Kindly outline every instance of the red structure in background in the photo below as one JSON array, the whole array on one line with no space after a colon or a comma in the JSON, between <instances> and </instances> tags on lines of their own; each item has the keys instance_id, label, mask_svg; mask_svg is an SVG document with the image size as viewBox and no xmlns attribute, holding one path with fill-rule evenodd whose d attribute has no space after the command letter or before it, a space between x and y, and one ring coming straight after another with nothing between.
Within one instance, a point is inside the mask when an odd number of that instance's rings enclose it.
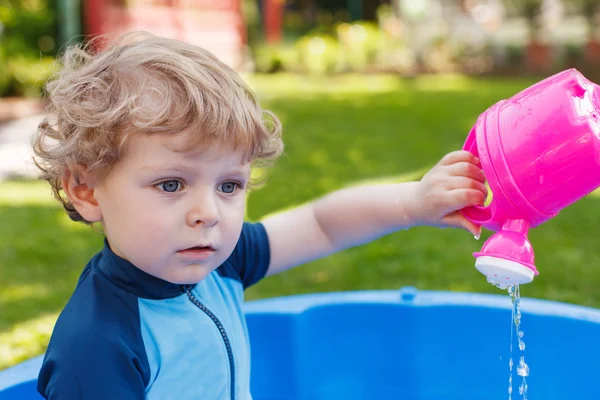
<instances>
[{"instance_id":1,"label":"red structure in background","mask_svg":"<svg viewBox=\"0 0 600 400\"><path fill-rule=\"evenodd\" d=\"M281 42L282 36L282 25L284 6L284 0L262 0L264 5L264 24L266 40L267 42L272 44Z\"/></svg>"},{"instance_id":2,"label":"red structure in background","mask_svg":"<svg viewBox=\"0 0 600 400\"><path fill-rule=\"evenodd\" d=\"M236 69L240 68L243 62L246 43L246 30L241 8L241 0L84 0L85 14L86 34L93 36L103 35L110 39L123 33L138 30L145 30L160 36L179 39L202 47L210 51L227 64Z\"/></svg>"}]
</instances>

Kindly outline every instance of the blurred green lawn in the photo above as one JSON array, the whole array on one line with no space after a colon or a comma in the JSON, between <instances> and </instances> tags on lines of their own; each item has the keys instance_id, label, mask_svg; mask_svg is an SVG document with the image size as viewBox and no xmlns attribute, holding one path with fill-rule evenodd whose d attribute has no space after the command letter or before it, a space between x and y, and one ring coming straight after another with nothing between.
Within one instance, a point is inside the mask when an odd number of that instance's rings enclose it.
<instances>
[{"instance_id":1,"label":"blurred green lawn","mask_svg":"<svg viewBox=\"0 0 600 400\"><path fill-rule=\"evenodd\" d=\"M365 181L383 179L416 179L445 153L460 148L477 115L498 100L509 97L534 82L526 79L476 79L461 77L422 77L406 80L391 76L346 76L328 80L284 75L247 77L268 109L275 111L283 122L286 152L269 175L267 185L248 196L248 217L254 221L269 213L300 204L332 190ZM72 223L55 204L46 185L41 182L7 182L0 185L0 369L44 351L57 314L67 301L86 262L102 245L102 237L81 224ZM498 293L473 266L471 253L479 249L490 231L478 242L464 230L419 227L388 236L370 244L348 250L262 281L247 292L248 299L312 292L369 289L397 289L405 285L428 289ZM556 218L531 232L530 237L535 249L539 276L521 290L522 296L543 298L600 307L600 252L597 248L596 221L600 220L599 200L592 195L565 210Z\"/></svg>"}]
</instances>

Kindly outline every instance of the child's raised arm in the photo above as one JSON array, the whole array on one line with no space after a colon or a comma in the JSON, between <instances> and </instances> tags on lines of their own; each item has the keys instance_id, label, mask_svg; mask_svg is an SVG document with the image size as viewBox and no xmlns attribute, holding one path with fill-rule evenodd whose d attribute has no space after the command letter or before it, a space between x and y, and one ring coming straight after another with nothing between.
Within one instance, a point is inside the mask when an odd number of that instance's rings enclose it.
<instances>
[{"instance_id":1,"label":"child's raised arm","mask_svg":"<svg viewBox=\"0 0 600 400\"><path fill-rule=\"evenodd\" d=\"M481 229L463 217L458 211L465 207L483 204L487 193L484 174L478 166L479 160L473 155L465 151L457 151L448 154L439 162L418 182L361 186L336 191L312 203L266 218L263 223L269 236L271 259L267 275L278 273L295 266L336 252L346 248L365 243L392 232L418 225L462 227L477 236Z\"/></svg>"}]
</instances>

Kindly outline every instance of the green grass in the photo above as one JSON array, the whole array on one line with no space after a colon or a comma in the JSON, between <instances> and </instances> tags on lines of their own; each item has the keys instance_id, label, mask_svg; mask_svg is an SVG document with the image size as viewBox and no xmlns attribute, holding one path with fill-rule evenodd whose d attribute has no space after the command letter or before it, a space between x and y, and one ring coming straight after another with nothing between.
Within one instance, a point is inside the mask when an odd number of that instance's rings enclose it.
<instances>
[{"instance_id":1,"label":"green grass","mask_svg":"<svg viewBox=\"0 0 600 400\"><path fill-rule=\"evenodd\" d=\"M415 179L447 152L460 148L477 115L498 100L508 97L531 84L531 80L507 79L495 80L458 77L425 77L405 81L391 76L349 76L328 80L282 75L248 77L266 107L276 112L284 123L285 154L270 172L267 185L248 196L248 217L254 220L272 212L300 204L335 189L365 181L384 179ZM7 182L0 185L0 369L44 351L56 317L72 292L80 272L87 261L102 245L102 237L83 225L71 223L53 201L46 186L38 182ZM348 250L262 281L247 292L248 299L312 292L369 289L397 289L406 285L429 289L499 293L474 268L471 253L479 249L491 232L486 232L481 241L475 241L466 231L419 227L390 235L370 244ZM600 307L600 253L597 249L596 221L600 220L600 205L596 197L588 196L530 234L536 253L536 261L540 274L533 283L522 288L522 295Z\"/></svg>"}]
</instances>

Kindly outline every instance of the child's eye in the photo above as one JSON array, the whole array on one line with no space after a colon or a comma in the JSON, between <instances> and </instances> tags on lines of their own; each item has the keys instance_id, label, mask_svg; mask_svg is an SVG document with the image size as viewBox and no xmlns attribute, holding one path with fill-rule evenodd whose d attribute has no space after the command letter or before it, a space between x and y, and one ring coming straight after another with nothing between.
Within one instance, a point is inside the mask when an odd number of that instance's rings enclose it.
<instances>
[{"instance_id":1,"label":"child's eye","mask_svg":"<svg viewBox=\"0 0 600 400\"><path fill-rule=\"evenodd\" d=\"M180 181L176 180L169 180L158 183L154 186L156 187L163 191L167 193L174 193L181 189L182 188L182 184Z\"/></svg>"},{"instance_id":2,"label":"child's eye","mask_svg":"<svg viewBox=\"0 0 600 400\"><path fill-rule=\"evenodd\" d=\"M230 194L234 193L237 189L241 189L243 187L240 183L232 181L228 181L221 183L218 188L218 190L226 194Z\"/></svg>"}]
</instances>

